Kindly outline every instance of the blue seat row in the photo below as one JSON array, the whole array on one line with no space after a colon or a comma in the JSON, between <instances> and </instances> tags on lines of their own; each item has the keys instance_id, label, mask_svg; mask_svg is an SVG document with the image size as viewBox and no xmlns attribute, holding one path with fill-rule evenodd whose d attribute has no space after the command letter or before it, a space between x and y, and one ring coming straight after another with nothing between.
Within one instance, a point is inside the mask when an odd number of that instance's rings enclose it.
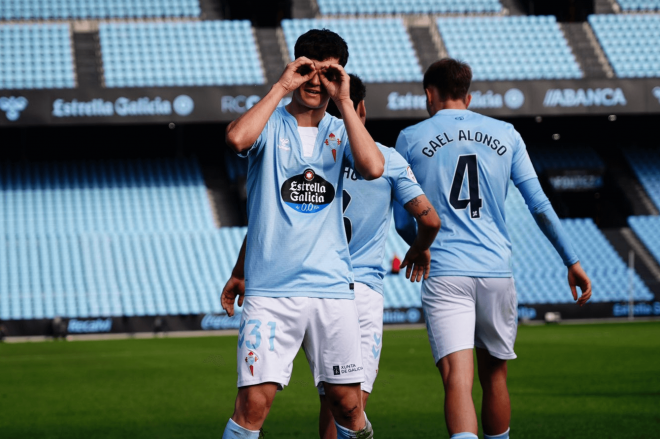
<instances>
[{"instance_id":1,"label":"blue seat row","mask_svg":"<svg viewBox=\"0 0 660 439\"><path fill-rule=\"evenodd\" d=\"M237 21L216 21L167 23L102 23L99 30L106 87L189 86L246 85L264 84L265 79L253 32L249 20Z\"/></svg>"},{"instance_id":2,"label":"blue seat row","mask_svg":"<svg viewBox=\"0 0 660 439\"><path fill-rule=\"evenodd\" d=\"M638 179L657 208L660 209L660 151L656 148L627 148L623 151L627 159Z\"/></svg>"},{"instance_id":3,"label":"blue seat row","mask_svg":"<svg viewBox=\"0 0 660 439\"><path fill-rule=\"evenodd\" d=\"M422 14L473 13L498 13L503 9L499 0L317 0L320 13L326 15L371 14Z\"/></svg>"},{"instance_id":4,"label":"blue seat row","mask_svg":"<svg viewBox=\"0 0 660 439\"><path fill-rule=\"evenodd\" d=\"M17 25L0 25L0 89L32 89L55 88L75 88L75 78L71 39L71 31L68 24L23 24Z\"/></svg>"},{"instance_id":5,"label":"blue seat row","mask_svg":"<svg viewBox=\"0 0 660 439\"><path fill-rule=\"evenodd\" d=\"M505 17L480 17L438 18L437 24L449 56L468 62L473 67L473 80L512 80L581 78L583 74L554 16L509 16Z\"/></svg>"},{"instance_id":6,"label":"blue seat row","mask_svg":"<svg viewBox=\"0 0 660 439\"><path fill-rule=\"evenodd\" d=\"M346 68L347 72L357 74L366 82L406 82L421 81L423 75L409 36L401 19L303 19L289 20L282 20L282 27L290 56L294 57L294 46L298 37L309 30L327 28L341 35L348 44L350 56Z\"/></svg>"},{"instance_id":7,"label":"blue seat row","mask_svg":"<svg viewBox=\"0 0 660 439\"><path fill-rule=\"evenodd\" d=\"M623 11L629 12L642 11L660 11L660 0L617 0L617 2Z\"/></svg>"},{"instance_id":8,"label":"blue seat row","mask_svg":"<svg viewBox=\"0 0 660 439\"><path fill-rule=\"evenodd\" d=\"M66 20L81 19L137 18L176 17L196 17L200 15L201 11L198 0L0 0L0 20L45 20L62 19Z\"/></svg>"},{"instance_id":9,"label":"blue seat row","mask_svg":"<svg viewBox=\"0 0 660 439\"><path fill-rule=\"evenodd\" d=\"M220 292L230 274L246 229L227 228L200 232L122 233L92 233L0 235L6 244L0 247L0 320L52 318L56 316L75 318L213 313L221 313Z\"/></svg>"},{"instance_id":10,"label":"blue seat row","mask_svg":"<svg viewBox=\"0 0 660 439\"><path fill-rule=\"evenodd\" d=\"M660 77L660 15L655 14L635 15L622 14L624 15L589 15L588 20L604 52L617 76L622 78L647 77Z\"/></svg>"},{"instance_id":11,"label":"blue seat row","mask_svg":"<svg viewBox=\"0 0 660 439\"><path fill-rule=\"evenodd\" d=\"M631 228L643 243L659 264L660 262L660 216L634 216L628 218L628 222Z\"/></svg>"},{"instance_id":12,"label":"blue seat row","mask_svg":"<svg viewBox=\"0 0 660 439\"><path fill-rule=\"evenodd\" d=\"M48 163L0 163L0 203L3 207L0 213L0 233L18 236L28 233L64 233L142 231L180 231L211 230L215 228L205 186L198 163L195 159L164 160L124 160L95 162L91 161Z\"/></svg>"}]
</instances>

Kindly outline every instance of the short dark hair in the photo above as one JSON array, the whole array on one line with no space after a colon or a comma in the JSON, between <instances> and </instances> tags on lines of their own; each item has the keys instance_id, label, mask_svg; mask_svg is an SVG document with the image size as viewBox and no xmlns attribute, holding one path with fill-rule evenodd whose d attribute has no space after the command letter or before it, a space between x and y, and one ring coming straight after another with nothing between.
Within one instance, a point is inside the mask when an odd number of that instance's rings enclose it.
<instances>
[{"instance_id":1,"label":"short dark hair","mask_svg":"<svg viewBox=\"0 0 660 439\"><path fill-rule=\"evenodd\" d=\"M436 88L440 94L440 98L444 101L449 99L454 100L466 99L471 84L472 76L472 71L470 66L464 62L450 58L443 58L430 66L426 71L424 75L423 84L424 88L426 89L432 86Z\"/></svg>"},{"instance_id":2,"label":"short dark hair","mask_svg":"<svg viewBox=\"0 0 660 439\"><path fill-rule=\"evenodd\" d=\"M356 110L360 102L364 100L366 96L366 87L362 81L360 77L354 74L349 74L350 80L350 97ZM330 100L327 107L326 112L336 117L341 117L339 110L334 102L335 101Z\"/></svg>"},{"instance_id":3,"label":"short dark hair","mask_svg":"<svg viewBox=\"0 0 660 439\"><path fill-rule=\"evenodd\" d=\"M323 61L330 58L339 58L339 63L343 68L347 63L349 55L347 43L336 33L326 29L312 29L299 37L296 42L294 49L294 56L296 59L302 56L319 61Z\"/></svg>"}]
</instances>

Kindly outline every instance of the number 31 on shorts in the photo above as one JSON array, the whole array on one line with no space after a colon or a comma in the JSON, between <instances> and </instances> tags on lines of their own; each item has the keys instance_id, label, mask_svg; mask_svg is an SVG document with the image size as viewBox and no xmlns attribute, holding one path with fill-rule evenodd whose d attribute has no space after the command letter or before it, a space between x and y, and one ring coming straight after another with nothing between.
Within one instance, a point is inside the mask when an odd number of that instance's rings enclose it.
<instances>
[{"instance_id":1,"label":"number 31 on shorts","mask_svg":"<svg viewBox=\"0 0 660 439\"><path fill-rule=\"evenodd\" d=\"M261 345L262 339L260 328L261 328L262 322L256 319L251 319L246 322L244 320L239 327L238 347L241 348L244 342L248 349L257 349ZM270 329L269 340L269 350L274 352L275 348L274 344L276 329L276 322L271 321L266 324ZM246 326L251 326L252 328L248 334L248 338L246 340L246 331L245 333Z\"/></svg>"}]
</instances>

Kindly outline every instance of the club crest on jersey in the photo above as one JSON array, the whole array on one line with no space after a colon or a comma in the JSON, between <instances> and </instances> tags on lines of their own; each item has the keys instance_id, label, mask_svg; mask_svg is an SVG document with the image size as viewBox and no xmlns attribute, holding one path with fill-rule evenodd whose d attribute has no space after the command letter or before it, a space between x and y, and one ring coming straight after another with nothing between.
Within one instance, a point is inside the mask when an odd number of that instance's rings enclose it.
<instances>
[{"instance_id":1,"label":"club crest on jersey","mask_svg":"<svg viewBox=\"0 0 660 439\"><path fill-rule=\"evenodd\" d=\"M249 349L247 357L245 359L246 364L250 371L252 376L254 376L254 368L256 363L259 359L256 353L250 350Z\"/></svg>"},{"instance_id":2,"label":"club crest on jersey","mask_svg":"<svg viewBox=\"0 0 660 439\"><path fill-rule=\"evenodd\" d=\"M327 207L335 198L335 188L327 181L317 174L311 169L306 169L303 173L290 178L284 182L281 188L281 195L282 199L288 206L301 213L315 213Z\"/></svg>"},{"instance_id":3,"label":"club crest on jersey","mask_svg":"<svg viewBox=\"0 0 660 439\"><path fill-rule=\"evenodd\" d=\"M341 140L336 137L333 133L329 133L331 134L326 139L324 143L332 148L332 153L334 161L336 162L336 157L337 147L341 144Z\"/></svg>"}]
</instances>

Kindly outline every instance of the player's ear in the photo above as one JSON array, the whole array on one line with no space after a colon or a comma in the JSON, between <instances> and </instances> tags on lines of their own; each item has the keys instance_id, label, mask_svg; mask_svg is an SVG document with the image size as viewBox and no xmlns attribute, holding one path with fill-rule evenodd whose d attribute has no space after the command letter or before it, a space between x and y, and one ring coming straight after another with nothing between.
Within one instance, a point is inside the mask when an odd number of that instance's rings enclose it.
<instances>
[{"instance_id":1,"label":"player's ear","mask_svg":"<svg viewBox=\"0 0 660 439\"><path fill-rule=\"evenodd\" d=\"M363 100L358 103L356 110L358 116L364 125L365 123L366 125L366 108L365 101Z\"/></svg>"},{"instance_id":2,"label":"player's ear","mask_svg":"<svg viewBox=\"0 0 660 439\"><path fill-rule=\"evenodd\" d=\"M466 96L465 101L466 109L470 107L469 106L471 102L472 97L470 93L469 92Z\"/></svg>"}]
</instances>

